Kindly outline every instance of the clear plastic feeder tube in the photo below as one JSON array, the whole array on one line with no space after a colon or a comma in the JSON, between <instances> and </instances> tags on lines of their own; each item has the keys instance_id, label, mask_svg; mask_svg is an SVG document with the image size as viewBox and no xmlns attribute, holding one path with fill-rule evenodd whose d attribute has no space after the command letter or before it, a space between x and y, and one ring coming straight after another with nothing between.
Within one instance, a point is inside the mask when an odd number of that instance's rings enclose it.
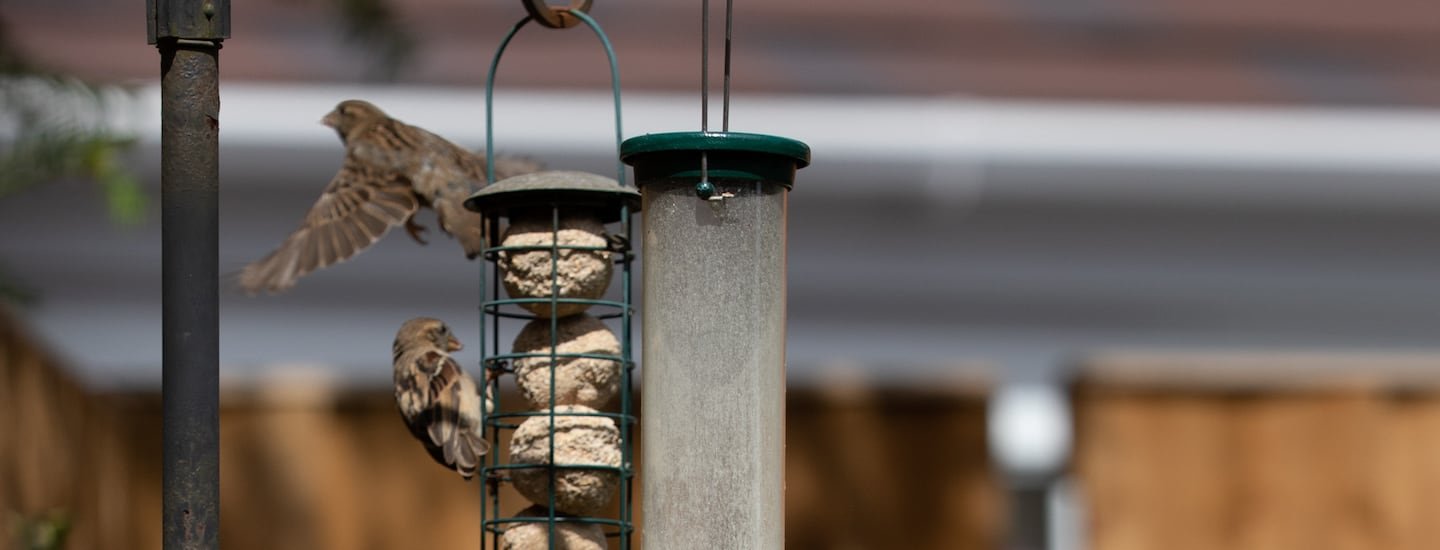
<instances>
[{"instance_id":1,"label":"clear plastic feeder tube","mask_svg":"<svg viewBox=\"0 0 1440 550\"><path fill-rule=\"evenodd\" d=\"M795 167L808 162L808 148L788 139L758 136L803 147L804 157L762 151L709 150L709 192L696 192L701 179L685 167L700 154L685 140L667 143L677 150L628 154L670 134L632 139L626 143L626 161L635 165L644 200L643 387L641 426L645 549L707 548L781 549L783 545L786 289L786 222L788 194ZM755 157L789 169L776 172L748 169ZM713 134L679 134L719 139L722 146L734 146Z\"/></svg>"}]
</instances>

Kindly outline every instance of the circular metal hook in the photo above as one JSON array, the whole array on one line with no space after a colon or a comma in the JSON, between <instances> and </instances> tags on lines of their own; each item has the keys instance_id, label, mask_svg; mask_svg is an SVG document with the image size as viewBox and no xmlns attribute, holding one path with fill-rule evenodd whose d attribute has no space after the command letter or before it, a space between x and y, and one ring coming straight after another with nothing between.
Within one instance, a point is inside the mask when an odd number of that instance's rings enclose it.
<instances>
[{"instance_id":1,"label":"circular metal hook","mask_svg":"<svg viewBox=\"0 0 1440 550\"><path fill-rule=\"evenodd\" d=\"M550 28L562 29L572 27L582 23L579 19L569 13L572 10L588 13L594 0L571 0L569 7L559 7L551 6L543 0L521 0L528 14L541 25Z\"/></svg>"}]
</instances>

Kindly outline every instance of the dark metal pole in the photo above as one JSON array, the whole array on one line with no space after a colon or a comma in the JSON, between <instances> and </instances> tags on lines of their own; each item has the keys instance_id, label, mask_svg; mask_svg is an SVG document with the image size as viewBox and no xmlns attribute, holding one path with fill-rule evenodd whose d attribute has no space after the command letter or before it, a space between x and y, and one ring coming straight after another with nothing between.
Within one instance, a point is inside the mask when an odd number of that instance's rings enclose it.
<instances>
[{"instance_id":1,"label":"dark metal pole","mask_svg":"<svg viewBox=\"0 0 1440 550\"><path fill-rule=\"evenodd\" d=\"M1009 505L1010 515L1008 541L1005 547L1008 550L1046 550L1049 546L1049 534L1050 516L1048 508L1049 502L1049 484L1035 484L1031 485L1019 485L1009 488Z\"/></svg>"},{"instance_id":2,"label":"dark metal pole","mask_svg":"<svg viewBox=\"0 0 1440 550\"><path fill-rule=\"evenodd\" d=\"M218 253L218 55L222 40L229 35L229 0L148 0L147 5L149 40L160 48L162 75L162 136L161 185L163 321L162 397L163 401L163 548L167 550L213 550L218 548L219 514Z\"/></svg>"}]
</instances>

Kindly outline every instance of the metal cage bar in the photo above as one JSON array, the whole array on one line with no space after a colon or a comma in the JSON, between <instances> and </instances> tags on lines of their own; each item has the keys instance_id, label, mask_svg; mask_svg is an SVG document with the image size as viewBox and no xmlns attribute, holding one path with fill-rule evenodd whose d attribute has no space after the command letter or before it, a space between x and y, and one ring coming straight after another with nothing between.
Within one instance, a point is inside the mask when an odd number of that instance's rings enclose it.
<instances>
[{"instance_id":1,"label":"metal cage bar","mask_svg":"<svg viewBox=\"0 0 1440 550\"><path fill-rule=\"evenodd\" d=\"M535 357L547 358L550 366L549 407L544 411L506 411L500 392L498 376L490 382L496 411L485 418L492 446L497 449L507 432L513 433L526 418L547 417L551 423L547 464L502 464L498 452L491 452L480 473L488 494L482 495L482 539L489 539L489 548L501 548L500 538L506 529L522 523L546 523L552 549L557 546L557 526L565 523L601 525L607 537L616 539L621 548L630 548L634 530L632 501L633 487L633 430L638 421L633 414L633 308L630 304L634 255L628 244L633 233L629 205L621 205L617 232L626 236L622 246L600 247L559 244L561 212L571 208L561 204L550 205L551 244L538 246L487 246L482 255L488 262L481 270L481 367L489 372L514 374L514 360ZM601 359L615 362L620 372L619 412L556 412L556 368L562 359ZM620 433L621 466L558 463L555 459L555 420L564 417L599 417L611 419ZM618 270L621 301L558 297L559 257L563 251L610 250ZM619 518L559 515L556 505L556 474L568 469L614 473L618 482ZM560 353L559 308L560 304L588 304L591 309L612 310L592 317L619 323L620 354ZM547 298L502 298L500 252L547 250L551 258L551 296ZM499 483L510 481L513 471L547 469L549 474L549 499L546 516L500 517ZM542 353L519 353L501 349L501 324L526 323L542 320L549 320L549 350ZM551 309L549 318L522 310L526 303L548 303ZM484 222L498 238L499 216L486 213Z\"/></svg>"}]
</instances>

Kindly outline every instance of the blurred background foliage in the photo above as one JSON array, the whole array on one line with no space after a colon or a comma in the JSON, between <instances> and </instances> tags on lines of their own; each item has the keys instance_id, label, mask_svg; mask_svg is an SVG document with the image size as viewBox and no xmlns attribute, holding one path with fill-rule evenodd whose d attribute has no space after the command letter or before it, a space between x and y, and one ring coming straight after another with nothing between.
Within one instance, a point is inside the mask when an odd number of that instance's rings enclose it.
<instances>
[{"instance_id":1,"label":"blurred background foliage","mask_svg":"<svg viewBox=\"0 0 1440 550\"><path fill-rule=\"evenodd\" d=\"M0 113L4 114L0 134L4 138L0 150L0 199L40 184L70 178L85 178L95 181L103 191L111 218L121 225L134 225L144 221L147 205L139 180L122 166L119 158L134 142L134 137L107 128L107 114L117 94L125 94L124 89L85 81L46 70L28 61L10 39L4 20L0 17Z\"/></svg>"},{"instance_id":2,"label":"blurred background foliage","mask_svg":"<svg viewBox=\"0 0 1440 550\"><path fill-rule=\"evenodd\" d=\"M15 44L0 13L0 199L49 182L73 179L93 180L103 194L108 215L118 227L138 226L146 221L150 203L136 174L125 168L121 158L135 142L135 136L114 130L109 125L117 100L127 99L130 89L110 83L87 82L34 64ZM415 52L417 41L387 0L333 0L347 45L365 50L372 61L367 70L369 80L396 81ZM15 281L0 264L0 301L21 305L31 304L38 298L21 281Z\"/></svg>"},{"instance_id":3,"label":"blurred background foliage","mask_svg":"<svg viewBox=\"0 0 1440 550\"><path fill-rule=\"evenodd\" d=\"M0 200L42 184L69 179L87 179L96 183L104 196L108 215L119 226L133 226L145 222L148 204L140 183L134 174L122 166L121 155L136 141L133 136L113 131L107 126L108 112L117 95L128 94L124 88L88 82L44 69L30 62L11 40L5 20L0 15ZM20 305L31 304L37 296L0 266L0 300Z\"/></svg>"},{"instance_id":4,"label":"blurred background foliage","mask_svg":"<svg viewBox=\"0 0 1440 550\"><path fill-rule=\"evenodd\" d=\"M53 510L37 517L25 517L18 514L12 514L10 520L11 536L18 550L59 550L65 547L65 542L71 529L71 522L68 514L61 510Z\"/></svg>"},{"instance_id":5,"label":"blurred background foliage","mask_svg":"<svg viewBox=\"0 0 1440 550\"><path fill-rule=\"evenodd\" d=\"M368 79L389 82L397 80L416 50L417 40L395 11L389 0L334 0L343 29L347 44L366 51L371 62L367 69Z\"/></svg>"},{"instance_id":6,"label":"blurred background foliage","mask_svg":"<svg viewBox=\"0 0 1440 550\"><path fill-rule=\"evenodd\" d=\"M96 182L103 191L111 218L120 225L136 225L146 220L146 198L136 177L121 166L120 157L134 142L134 136L116 132L105 124L117 93L127 93L124 88L85 81L48 70L31 63L9 37L4 17L0 14L0 113L4 114L0 129L0 198L46 182L70 178L87 178ZM415 52L416 38L403 24L388 0L334 0L348 45L368 50L373 61L369 69L372 80L395 81Z\"/></svg>"}]
</instances>

